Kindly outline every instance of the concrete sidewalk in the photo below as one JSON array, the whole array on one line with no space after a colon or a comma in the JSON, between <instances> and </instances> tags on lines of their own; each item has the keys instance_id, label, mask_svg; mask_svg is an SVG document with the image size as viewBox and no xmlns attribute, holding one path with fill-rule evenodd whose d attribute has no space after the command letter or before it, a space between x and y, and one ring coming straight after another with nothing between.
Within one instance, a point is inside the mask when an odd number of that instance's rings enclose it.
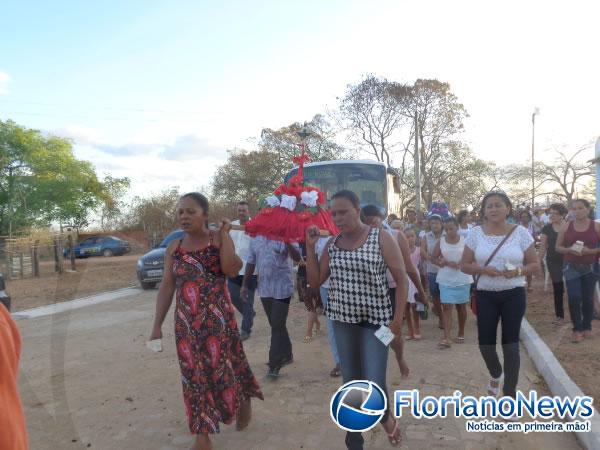
<instances>
[{"instance_id":1,"label":"concrete sidewalk","mask_svg":"<svg viewBox=\"0 0 600 450\"><path fill-rule=\"evenodd\" d=\"M165 352L157 354L146 350L145 343L152 324L156 291L140 292L136 295L50 316L17 320L24 340L20 385L27 418L32 449L187 449L193 441L187 430L173 334L172 309L163 329ZM328 409L331 396L341 384L341 379L332 379L328 375L332 365L325 333L306 345L303 341L306 314L303 305L293 300L288 325L293 341L295 362L283 369L281 378L273 382L265 378L269 332L259 300L253 336L244 344L248 357L265 395L265 402L254 401L254 419L248 430L242 433L236 432L232 426L222 426L222 432L213 439L215 449L344 449L344 433L330 421ZM450 395L457 389L468 395L480 395L487 381L485 368L476 345L474 317L470 314L465 344L455 344L450 350L437 350L436 345L439 335L434 317L423 323L423 341L406 343L406 356L412 372L408 380L402 380L391 352L388 373L388 389L420 389L422 395ZM574 435L565 433L466 433L464 419L416 419L407 417L401 420L404 449L580 449ZM519 388L524 391L534 389L543 394L549 393L523 348ZM382 429L378 427L366 435L366 449L391 448Z\"/></svg>"}]
</instances>

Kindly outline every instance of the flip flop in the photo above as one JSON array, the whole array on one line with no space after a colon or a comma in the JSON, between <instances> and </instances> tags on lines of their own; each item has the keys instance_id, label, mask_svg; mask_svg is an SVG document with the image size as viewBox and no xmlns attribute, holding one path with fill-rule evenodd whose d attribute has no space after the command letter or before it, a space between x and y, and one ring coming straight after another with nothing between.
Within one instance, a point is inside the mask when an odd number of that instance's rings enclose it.
<instances>
[{"instance_id":1,"label":"flip flop","mask_svg":"<svg viewBox=\"0 0 600 450\"><path fill-rule=\"evenodd\" d=\"M441 349L447 349L451 348L451 343L445 340L443 340L438 343L438 348Z\"/></svg>"},{"instance_id":2,"label":"flip flop","mask_svg":"<svg viewBox=\"0 0 600 450\"><path fill-rule=\"evenodd\" d=\"M463 344L465 341L465 339L466 338L458 336L460 337L456 337L454 340L455 343Z\"/></svg>"},{"instance_id":3,"label":"flip flop","mask_svg":"<svg viewBox=\"0 0 600 450\"><path fill-rule=\"evenodd\" d=\"M408 335L404 338L407 340L415 340L416 338L416 336L412 335Z\"/></svg>"},{"instance_id":4,"label":"flip flop","mask_svg":"<svg viewBox=\"0 0 600 450\"><path fill-rule=\"evenodd\" d=\"M420 341L422 338L423 337L419 334L415 334L414 337L415 340Z\"/></svg>"}]
</instances>

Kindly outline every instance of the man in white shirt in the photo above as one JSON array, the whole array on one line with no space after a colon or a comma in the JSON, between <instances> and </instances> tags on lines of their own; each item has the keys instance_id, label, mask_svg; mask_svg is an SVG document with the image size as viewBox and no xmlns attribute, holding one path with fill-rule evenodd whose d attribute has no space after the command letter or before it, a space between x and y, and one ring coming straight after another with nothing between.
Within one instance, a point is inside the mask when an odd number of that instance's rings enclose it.
<instances>
[{"instance_id":1,"label":"man in white shirt","mask_svg":"<svg viewBox=\"0 0 600 450\"><path fill-rule=\"evenodd\" d=\"M248 294L247 299L243 299L241 295L241 290L247 262L249 248L252 238L243 231L231 230L230 235L234 243L237 256L242 260L243 265L237 277L228 279L228 286L231 298L233 304L243 317L241 327L240 336L242 341L248 339L251 333L255 312L253 308L254 300L254 295L257 284L257 276L255 272L248 281ZM233 225L245 225L250 218L248 203L245 201L240 201L237 205L238 220L232 222Z\"/></svg>"}]
</instances>

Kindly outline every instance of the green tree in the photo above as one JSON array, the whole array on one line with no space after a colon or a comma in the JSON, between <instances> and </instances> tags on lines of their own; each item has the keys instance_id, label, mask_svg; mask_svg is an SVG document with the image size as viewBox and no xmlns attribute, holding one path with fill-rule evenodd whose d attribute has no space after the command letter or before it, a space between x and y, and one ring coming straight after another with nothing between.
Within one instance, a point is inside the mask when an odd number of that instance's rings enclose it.
<instances>
[{"instance_id":1,"label":"green tree","mask_svg":"<svg viewBox=\"0 0 600 450\"><path fill-rule=\"evenodd\" d=\"M270 194L282 181L286 171L292 167L291 159L285 166L280 159L279 154L268 150L250 151L236 149L228 151L228 161L223 165L218 167L212 181L212 198L218 201L230 202L243 200L256 204L260 198Z\"/></svg>"},{"instance_id":2,"label":"green tree","mask_svg":"<svg viewBox=\"0 0 600 450\"><path fill-rule=\"evenodd\" d=\"M322 115L315 115L312 120L304 125L297 122L277 130L266 128L262 130L257 150L253 151L238 149L228 151L228 161L218 168L212 180L212 199L221 202L233 202L243 200L248 201L252 210L257 204L259 199L272 193L275 188L281 184L288 171L294 167L293 157L301 152L299 145L301 140L297 133L305 126L310 133L306 141L306 152L313 162L329 160L353 158L353 153L335 142L335 134L331 126Z\"/></svg>"},{"instance_id":3,"label":"green tree","mask_svg":"<svg viewBox=\"0 0 600 450\"><path fill-rule=\"evenodd\" d=\"M300 138L298 134L304 127L310 133L306 140L306 146L305 150L313 162L341 159L351 159L354 153L335 142L336 135L330 123L320 113L313 117L311 121L304 124L297 122L285 127L275 130L268 128L262 130L259 144L259 149L275 153L277 154L279 163L287 169L292 163L292 158L300 153Z\"/></svg>"},{"instance_id":4,"label":"green tree","mask_svg":"<svg viewBox=\"0 0 600 450\"><path fill-rule=\"evenodd\" d=\"M37 130L28 129L9 120L5 122L0 121L0 234L9 234L34 225L47 225L54 221L79 227L87 225L89 214L98 207L106 193L103 185L98 179L90 162L77 160L73 154L71 143L66 139L54 136L45 136Z\"/></svg>"},{"instance_id":5,"label":"green tree","mask_svg":"<svg viewBox=\"0 0 600 450\"><path fill-rule=\"evenodd\" d=\"M122 178L115 178L108 175L104 177L102 184L104 192L100 212L101 228L106 231L113 229L117 226L124 213L124 198L130 187L130 179L126 177Z\"/></svg>"}]
</instances>

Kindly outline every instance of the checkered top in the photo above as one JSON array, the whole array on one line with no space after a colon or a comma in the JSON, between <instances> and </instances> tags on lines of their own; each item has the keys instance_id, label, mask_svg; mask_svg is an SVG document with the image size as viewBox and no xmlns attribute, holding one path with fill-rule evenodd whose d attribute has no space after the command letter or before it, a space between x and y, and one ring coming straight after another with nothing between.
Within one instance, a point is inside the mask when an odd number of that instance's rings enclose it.
<instances>
[{"instance_id":1,"label":"checkered top","mask_svg":"<svg viewBox=\"0 0 600 450\"><path fill-rule=\"evenodd\" d=\"M388 325L393 317L386 276L387 267L384 261L379 242L379 229L374 228L370 232L364 244L356 250L343 250L336 246L339 236L335 238L328 248L330 272L330 286L326 311L328 318L347 323L355 323L366 322L376 325Z\"/></svg>"}]
</instances>

